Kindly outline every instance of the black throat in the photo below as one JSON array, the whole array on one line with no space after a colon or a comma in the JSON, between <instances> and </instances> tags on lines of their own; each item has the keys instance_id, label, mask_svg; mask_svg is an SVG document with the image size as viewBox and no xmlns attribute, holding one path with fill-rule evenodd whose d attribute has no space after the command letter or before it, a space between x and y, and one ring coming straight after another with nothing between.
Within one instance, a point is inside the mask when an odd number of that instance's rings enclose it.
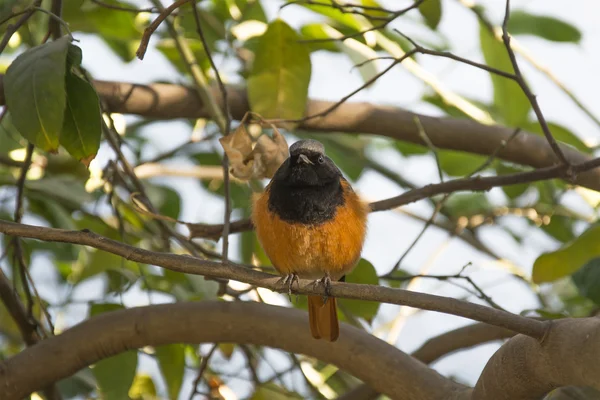
<instances>
[{"instance_id":1,"label":"black throat","mask_svg":"<svg viewBox=\"0 0 600 400\"><path fill-rule=\"evenodd\" d=\"M275 213L283 220L290 223L315 224L321 224L334 218L338 207L343 205L345 201L343 189L341 183L341 178L334 181L323 185L313 186L291 186L276 180L273 181L270 188L269 203L268 202L269 210Z\"/></svg>"}]
</instances>

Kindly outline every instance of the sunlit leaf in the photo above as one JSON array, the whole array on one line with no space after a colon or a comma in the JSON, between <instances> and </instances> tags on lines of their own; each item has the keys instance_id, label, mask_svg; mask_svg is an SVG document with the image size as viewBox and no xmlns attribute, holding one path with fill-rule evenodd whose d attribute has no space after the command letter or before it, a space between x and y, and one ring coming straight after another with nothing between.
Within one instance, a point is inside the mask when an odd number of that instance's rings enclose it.
<instances>
[{"instance_id":1,"label":"sunlit leaf","mask_svg":"<svg viewBox=\"0 0 600 400\"><path fill-rule=\"evenodd\" d=\"M167 386L170 399L177 399L183 380L185 364L185 346L181 344L171 344L169 345L160 346L155 348L159 367Z\"/></svg>"},{"instance_id":2,"label":"sunlit leaf","mask_svg":"<svg viewBox=\"0 0 600 400\"><path fill-rule=\"evenodd\" d=\"M580 30L576 26L554 17L549 16L535 15L522 10L511 11L508 26L509 32L514 35L524 34L529 35L534 35L550 41L561 42L569 42L578 43L581 39L582 35Z\"/></svg>"},{"instance_id":3,"label":"sunlit leaf","mask_svg":"<svg viewBox=\"0 0 600 400\"><path fill-rule=\"evenodd\" d=\"M63 123L63 117L66 104L65 75L67 54L70 41L68 37L63 38L30 49L17 57L9 67L4 80L4 90L7 106L11 113L13 124L25 138L38 147L46 151L56 151L59 144L59 138Z\"/></svg>"},{"instance_id":4,"label":"sunlit leaf","mask_svg":"<svg viewBox=\"0 0 600 400\"><path fill-rule=\"evenodd\" d=\"M129 350L114 356L101 360L93 366L92 371L95 377L102 396L102 400L120 400L128 398L129 390L134 380L137 367L138 358L136 350ZM94 316L102 313L123 309L123 307L117 304L109 304L93 304L90 309L90 316Z\"/></svg>"},{"instance_id":5,"label":"sunlit leaf","mask_svg":"<svg viewBox=\"0 0 600 400\"><path fill-rule=\"evenodd\" d=\"M371 322L376 315L379 309L379 303L359 300L342 299L338 299L341 309L342 307L353 315ZM352 272L346 275L346 282L351 283L356 283L373 285L377 285L379 282L377 272L374 267L370 262L363 258L358 263Z\"/></svg>"},{"instance_id":6,"label":"sunlit leaf","mask_svg":"<svg viewBox=\"0 0 600 400\"><path fill-rule=\"evenodd\" d=\"M586 263L595 258L600 256L600 225L594 225L571 242L563 246L558 250L553 252L545 253L538 257L534 263L532 277L534 282L539 283L550 282L571 274L578 270Z\"/></svg>"},{"instance_id":7,"label":"sunlit leaf","mask_svg":"<svg viewBox=\"0 0 600 400\"><path fill-rule=\"evenodd\" d=\"M155 386L151 376L144 374L136 375L134 381L129 390L129 397L133 400L158 400ZM171 397L172 399L176 399L176 397Z\"/></svg>"},{"instance_id":8,"label":"sunlit leaf","mask_svg":"<svg viewBox=\"0 0 600 400\"><path fill-rule=\"evenodd\" d=\"M531 106L528 99L523 92L519 85L514 81L510 79L491 73L490 74L494 90L494 105L503 117L505 124L516 127L526 122ZM505 72L514 73L512 65L505 46L491 34L485 25L480 24L480 42L482 51L487 65Z\"/></svg>"},{"instance_id":9,"label":"sunlit leaf","mask_svg":"<svg viewBox=\"0 0 600 400\"><path fill-rule=\"evenodd\" d=\"M264 35L260 37L260 42L256 52L252 70L247 82L249 100L252 111L256 112L265 118L299 119L304 115L307 100L311 71L311 63L308 49L305 45L298 42L299 37L294 30L281 20L277 19L269 24L268 28Z\"/></svg>"},{"instance_id":10,"label":"sunlit leaf","mask_svg":"<svg viewBox=\"0 0 600 400\"><path fill-rule=\"evenodd\" d=\"M340 52L340 47L336 45L336 43L330 40L329 41L330 37L327 33L324 27L326 25L323 23L311 23L303 25L300 29L300 33L302 36L302 40L317 40L315 41L306 43L309 49L312 51L324 50L332 52ZM324 39L324 41L320 41Z\"/></svg>"},{"instance_id":11,"label":"sunlit leaf","mask_svg":"<svg viewBox=\"0 0 600 400\"><path fill-rule=\"evenodd\" d=\"M337 8L331 5L326 4L324 3L331 2L330 0L329 1L325 1L320 4L310 4L302 2L297 4L317 13L327 17L339 24L343 26L349 27L356 31L360 31L363 30L364 24L360 23L358 19L354 15L350 13L346 13L341 11Z\"/></svg>"}]
</instances>

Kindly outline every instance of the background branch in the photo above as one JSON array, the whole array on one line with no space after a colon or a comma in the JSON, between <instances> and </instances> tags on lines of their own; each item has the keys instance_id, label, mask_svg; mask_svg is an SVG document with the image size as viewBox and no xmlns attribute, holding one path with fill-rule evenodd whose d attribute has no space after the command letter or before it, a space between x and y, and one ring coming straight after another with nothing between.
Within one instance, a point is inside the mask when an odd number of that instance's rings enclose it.
<instances>
[{"instance_id":1,"label":"background branch","mask_svg":"<svg viewBox=\"0 0 600 400\"><path fill-rule=\"evenodd\" d=\"M419 115L400 108L359 102L349 102L343 104L326 116L305 121L299 125L299 129L315 133L342 132L377 135L424 145L413 119L418 117L430 140L437 148L456 150L485 155L489 155L510 138L515 130L497 125L485 125L470 120ZM194 118L208 118L211 114L209 107L201 101L193 89L184 86L168 84L141 85L121 82L95 81L95 87L105 103L109 111L161 119ZM522 132L497 153L497 158L507 161L538 168L553 166L559 161L543 136ZM230 110L234 119L241 120L249 109L246 91L242 88L228 86L227 91ZM600 170L578 174L573 183L596 190L600 190ZM570 147L558 144L567 158L573 164L589 160L590 157ZM313 115L332 106L335 102L315 100L308 100L306 115ZM219 88L215 86L210 89L221 108L223 104ZM0 105L4 104L2 80L4 75L0 75Z\"/></svg>"}]
</instances>

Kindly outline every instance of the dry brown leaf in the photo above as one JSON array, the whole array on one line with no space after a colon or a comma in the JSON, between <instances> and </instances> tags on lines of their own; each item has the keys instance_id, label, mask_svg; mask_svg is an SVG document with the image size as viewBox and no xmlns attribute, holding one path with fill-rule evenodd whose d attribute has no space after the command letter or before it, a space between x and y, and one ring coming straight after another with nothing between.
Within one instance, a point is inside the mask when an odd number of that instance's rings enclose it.
<instances>
[{"instance_id":1,"label":"dry brown leaf","mask_svg":"<svg viewBox=\"0 0 600 400\"><path fill-rule=\"evenodd\" d=\"M258 139L257 143L253 151L254 165L254 177L259 179L264 178L272 178L275 173L280 166L289 156L288 145L283 135L275 128L274 129L272 138L265 134L261 135Z\"/></svg>"},{"instance_id":2,"label":"dry brown leaf","mask_svg":"<svg viewBox=\"0 0 600 400\"><path fill-rule=\"evenodd\" d=\"M252 174L254 161L252 158L252 141L250 136L246 130L244 124L240 124L236 130L228 135L219 139L220 143L229 159L230 167L230 173L235 177L242 180L247 180L252 178Z\"/></svg>"}]
</instances>

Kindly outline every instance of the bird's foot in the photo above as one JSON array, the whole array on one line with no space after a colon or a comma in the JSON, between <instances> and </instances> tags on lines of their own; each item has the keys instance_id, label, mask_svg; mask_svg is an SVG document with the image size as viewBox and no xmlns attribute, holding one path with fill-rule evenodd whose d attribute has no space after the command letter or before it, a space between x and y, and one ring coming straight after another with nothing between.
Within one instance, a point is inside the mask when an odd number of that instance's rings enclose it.
<instances>
[{"instance_id":1,"label":"bird's foot","mask_svg":"<svg viewBox=\"0 0 600 400\"><path fill-rule=\"evenodd\" d=\"M299 279L297 274L296 273L292 273L282 277L280 280L278 280L277 284L282 284L284 288L287 288L287 292L290 299L291 302L291 300L292 288L295 281L298 290L299 288Z\"/></svg>"},{"instance_id":2,"label":"bird's foot","mask_svg":"<svg viewBox=\"0 0 600 400\"><path fill-rule=\"evenodd\" d=\"M319 285L323 285L325 289L325 295L323 296L323 300L326 305L328 299L331 295L331 278L329 274L327 273L323 278L315 280L312 287L316 289Z\"/></svg>"}]
</instances>

